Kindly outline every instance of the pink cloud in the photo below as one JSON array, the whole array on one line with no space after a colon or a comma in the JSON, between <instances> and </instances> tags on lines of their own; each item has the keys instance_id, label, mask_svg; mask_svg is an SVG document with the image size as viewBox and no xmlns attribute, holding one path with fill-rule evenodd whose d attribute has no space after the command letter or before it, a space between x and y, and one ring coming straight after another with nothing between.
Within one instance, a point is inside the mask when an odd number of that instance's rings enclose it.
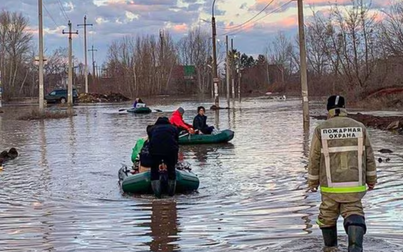
<instances>
[{"instance_id":1,"label":"pink cloud","mask_svg":"<svg viewBox=\"0 0 403 252\"><path fill-rule=\"evenodd\" d=\"M177 24L179 25L174 25L173 28L174 31L177 32L185 32L189 29L187 24Z\"/></svg>"},{"instance_id":2,"label":"pink cloud","mask_svg":"<svg viewBox=\"0 0 403 252\"><path fill-rule=\"evenodd\" d=\"M281 27L288 28L299 25L298 24L298 19L297 15L292 15L294 16L290 16L283 19L278 22L274 23L275 24L280 26Z\"/></svg>"},{"instance_id":3,"label":"pink cloud","mask_svg":"<svg viewBox=\"0 0 403 252\"><path fill-rule=\"evenodd\" d=\"M255 0L255 4L249 9L252 10L259 11L263 9L267 4L271 3L269 7L266 10L266 12L272 11L272 10L277 8L282 5L290 1L288 0L274 0L272 3L272 0ZM304 0L304 4L306 7L309 6L328 6L330 7L336 5L347 5L352 3L352 0ZM372 0L371 5L372 7L377 8L382 7L386 7L391 5L391 0ZM296 7L296 0L294 3L290 3L286 6L291 6L294 4Z\"/></svg>"}]
</instances>

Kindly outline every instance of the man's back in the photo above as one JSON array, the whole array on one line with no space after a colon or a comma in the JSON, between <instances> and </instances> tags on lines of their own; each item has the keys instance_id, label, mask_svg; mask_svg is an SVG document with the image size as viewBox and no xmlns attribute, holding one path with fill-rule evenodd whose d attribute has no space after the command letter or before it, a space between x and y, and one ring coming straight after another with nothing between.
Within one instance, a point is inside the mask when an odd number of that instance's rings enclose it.
<instances>
[{"instance_id":1,"label":"man's back","mask_svg":"<svg viewBox=\"0 0 403 252\"><path fill-rule=\"evenodd\" d=\"M319 179L322 193L329 194L337 201L355 201L361 199L365 194L366 189L365 186L367 174L373 174L367 171L368 167L370 171L375 170L375 166L372 148L368 136L365 126L361 123L345 116L338 116L329 119L319 125L315 130L315 137L313 143L316 154L311 155L311 158L320 160L320 166L315 168L319 169ZM348 184L352 191L350 195L337 193L340 187L344 187Z\"/></svg>"},{"instance_id":2,"label":"man's back","mask_svg":"<svg viewBox=\"0 0 403 252\"><path fill-rule=\"evenodd\" d=\"M150 129L150 153L153 155L166 155L177 152L179 148L178 145L178 140L179 134L177 128L169 123L168 119L164 119L162 120L158 119L157 123Z\"/></svg>"}]
</instances>

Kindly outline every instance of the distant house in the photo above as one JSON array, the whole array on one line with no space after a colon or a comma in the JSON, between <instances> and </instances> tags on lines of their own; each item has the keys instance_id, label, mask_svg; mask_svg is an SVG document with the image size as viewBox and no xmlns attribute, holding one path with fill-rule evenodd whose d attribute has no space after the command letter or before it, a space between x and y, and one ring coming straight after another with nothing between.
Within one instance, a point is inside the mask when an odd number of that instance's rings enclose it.
<instances>
[{"instance_id":1,"label":"distant house","mask_svg":"<svg viewBox=\"0 0 403 252\"><path fill-rule=\"evenodd\" d=\"M196 82L196 69L194 65L178 65L174 67L172 73L172 77L173 81L184 82L188 83L192 83Z\"/></svg>"}]
</instances>

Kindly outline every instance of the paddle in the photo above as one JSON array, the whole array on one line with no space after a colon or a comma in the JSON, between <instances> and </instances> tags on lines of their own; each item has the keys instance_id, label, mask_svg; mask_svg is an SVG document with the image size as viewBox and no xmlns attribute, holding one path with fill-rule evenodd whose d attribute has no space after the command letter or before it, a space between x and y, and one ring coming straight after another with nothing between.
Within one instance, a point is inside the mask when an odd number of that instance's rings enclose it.
<instances>
[{"instance_id":1,"label":"paddle","mask_svg":"<svg viewBox=\"0 0 403 252\"><path fill-rule=\"evenodd\" d=\"M179 138L181 138L185 137L189 135L189 133L185 133L187 134L180 135Z\"/></svg>"},{"instance_id":2,"label":"paddle","mask_svg":"<svg viewBox=\"0 0 403 252\"><path fill-rule=\"evenodd\" d=\"M122 109L119 109L119 112L125 111L129 109L120 108Z\"/></svg>"}]
</instances>

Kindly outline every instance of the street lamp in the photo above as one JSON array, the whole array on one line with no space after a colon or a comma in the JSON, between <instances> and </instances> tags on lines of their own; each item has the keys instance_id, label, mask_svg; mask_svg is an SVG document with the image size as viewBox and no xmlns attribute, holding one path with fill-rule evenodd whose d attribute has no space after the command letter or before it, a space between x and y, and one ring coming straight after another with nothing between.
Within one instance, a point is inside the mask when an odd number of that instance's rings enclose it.
<instances>
[{"instance_id":1,"label":"street lamp","mask_svg":"<svg viewBox=\"0 0 403 252\"><path fill-rule=\"evenodd\" d=\"M212 9L212 35L213 55L213 80L214 94L214 98L215 106L218 107L219 107L219 103L218 84L219 80L217 74L217 64L216 45L216 28L214 12L214 8L216 0L213 0Z\"/></svg>"}]
</instances>

